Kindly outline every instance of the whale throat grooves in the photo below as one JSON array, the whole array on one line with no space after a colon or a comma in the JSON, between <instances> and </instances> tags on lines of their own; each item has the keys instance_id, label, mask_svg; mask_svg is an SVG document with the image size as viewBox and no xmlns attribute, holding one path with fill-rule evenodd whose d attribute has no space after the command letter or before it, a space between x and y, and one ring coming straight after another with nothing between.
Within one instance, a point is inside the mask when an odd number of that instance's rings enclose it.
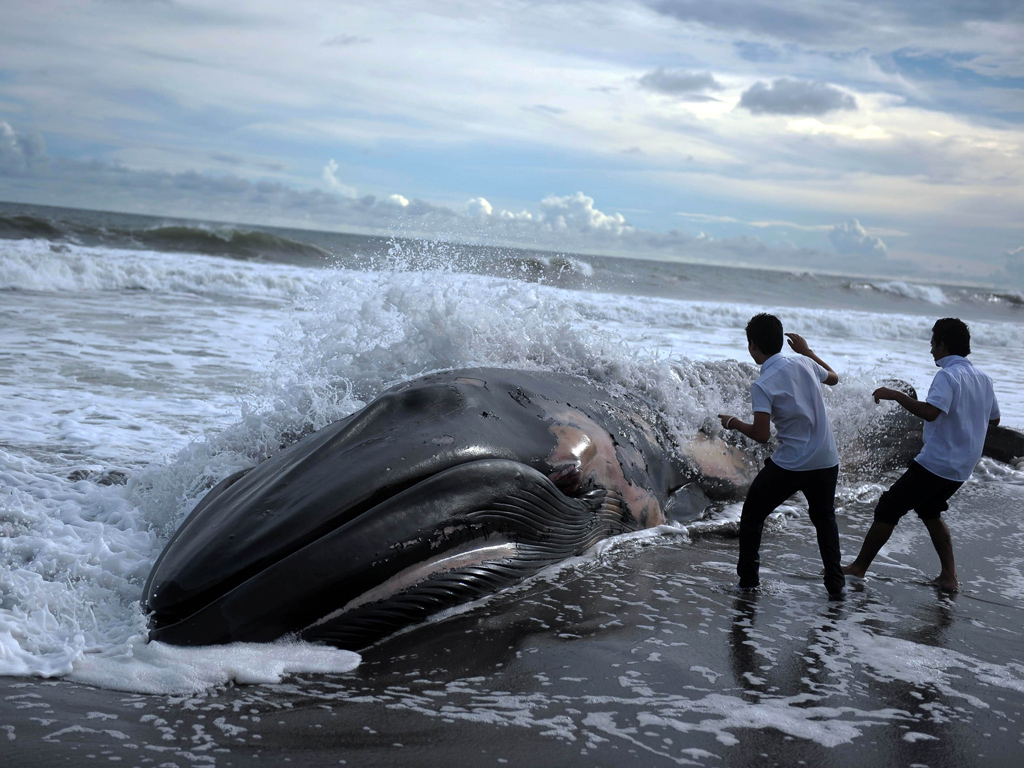
<instances>
[{"instance_id":1,"label":"whale throat grooves","mask_svg":"<svg viewBox=\"0 0 1024 768\"><path fill-rule=\"evenodd\" d=\"M422 622L433 614L475 600L529 577L548 566L579 555L603 539L634 529L628 509L617 492L599 488L575 498L562 493L547 477L525 465L510 461L490 460L448 470L463 483L472 483L474 474L493 478L496 469L503 472L506 482L490 484L495 494L459 512L442 532L425 533L420 543L439 553L395 574L392 578L317 621L298 634L302 639L357 650L404 627ZM437 477L436 482L452 479ZM506 488L509 480L516 487Z\"/></svg>"}]
</instances>

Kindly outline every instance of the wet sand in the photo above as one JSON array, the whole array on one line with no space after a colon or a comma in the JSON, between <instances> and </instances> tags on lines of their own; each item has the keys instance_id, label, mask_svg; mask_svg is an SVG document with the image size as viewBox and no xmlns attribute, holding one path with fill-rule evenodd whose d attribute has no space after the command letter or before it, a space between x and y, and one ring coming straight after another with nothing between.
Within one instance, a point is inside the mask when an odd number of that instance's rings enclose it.
<instances>
[{"instance_id":1,"label":"wet sand","mask_svg":"<svg viewBox=\"0 0 1024 768\"><path fill-rule=\"evenodd\" d=\"M392 638L363 653L363 665L342 676L299 675L273 686L233 686L187 697L126 694L55 680L0 678L0 760L5 768L112 763L145 766L393 766L550 766L692 765L713 766L912 766L1018 766L1024 753L1024 486L985 481L964 486L947 518L954 538L963 592L950 596L924 584L937 573L937 561L922 524L911 516L900 525L869 578L852 586L846 602L826 601L811 525L798 509L766 532L762 553L763 591L747 598L730 594L738 542L727 535L665 536L619 543L596 559L576 563L467 611ZM873 498L839 500L844 561L852 559L868 526Z\"/></svg>"}]
</instances>

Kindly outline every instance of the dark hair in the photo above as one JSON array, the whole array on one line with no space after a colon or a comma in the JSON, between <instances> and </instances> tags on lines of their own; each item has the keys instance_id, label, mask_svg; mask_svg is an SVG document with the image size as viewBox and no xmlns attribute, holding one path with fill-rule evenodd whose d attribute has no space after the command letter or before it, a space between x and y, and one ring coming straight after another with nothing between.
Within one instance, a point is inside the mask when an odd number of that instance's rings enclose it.
<instances>
[{"instance_id":1,"label":"dark hair","mask_svg":"<svg viewBox=\"0 0 1024 768\"><path fill-rule=\"evenodd\" d=\"M752 342L763 354L771 356L781 351L783 344L783 327L781 321L773 315L765 313L761 313L751 318L747 324L745 329L748 342Z\"/></svg>"},{"instance_id":2,"label":"dark hair","mask_svg":"<svg viewBox=\"0 0 1024 768\"><path fill-rule=\"evenodd\" d=\"M966 356L971 353L969 327L960 318L943 318L936 321L932 329L932 338L934 342L944 344L948 352L955 355Z\"/></svg>"}]
</instances>

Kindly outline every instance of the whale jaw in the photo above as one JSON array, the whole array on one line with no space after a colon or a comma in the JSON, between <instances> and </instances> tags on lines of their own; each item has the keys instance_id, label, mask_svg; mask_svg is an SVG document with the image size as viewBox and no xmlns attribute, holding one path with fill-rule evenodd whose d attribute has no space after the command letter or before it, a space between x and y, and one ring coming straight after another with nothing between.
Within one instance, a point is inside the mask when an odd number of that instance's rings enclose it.
<instances>
[{"instance_id":1,"label":"whale jaw","mask_svg":"<svg viewBox=\"0 0 1024 768\"><path fill-rule=\"evenodd\" d=\"M636 524L617 492L599 488L574 498L563 493L546 476L524 464L506 459L487 459L451 467L391 497L296 551L286 552L258 572L199 603L189 601L189 615L155 609L150 617L151 639L174 644L199 645L246 641L267 641L288 635L356 650L436 612L482 597L531 575L549 565L580 554L604 538L634 529ZM166 567L147 584L146 605L158 606L161 589L176 587L175 574Z\"/></svg>"}]
</instances>

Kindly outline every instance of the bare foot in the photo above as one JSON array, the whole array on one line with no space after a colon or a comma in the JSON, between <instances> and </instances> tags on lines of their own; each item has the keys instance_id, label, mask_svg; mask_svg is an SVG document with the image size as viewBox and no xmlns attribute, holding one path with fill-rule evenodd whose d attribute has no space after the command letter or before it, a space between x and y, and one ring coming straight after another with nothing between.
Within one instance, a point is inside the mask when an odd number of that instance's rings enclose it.
<instances>
[{"instance_id":1,"label":"bare foot","mask_svg":"<svg viewBox=\"0 0 1024 768\"><path fill-rule=\"evenodd\" d=\"M934 586L945 592L955 593L959 593L959 585L958 581L955 577L950 579L939 576L927 583L929 585Z\"/></svg>"},{"instance_id":2,"label":"bare foot","mask_svg":"<svg viewBox=\"0 0 1024 768\"><path fill-rule=\"evenodd\" d=\"M852 576L858 578L864 578L867 569L858 567L854 563L843 567L842 568L843 573L848 576Z\"/></svg>"}]
</instances>

